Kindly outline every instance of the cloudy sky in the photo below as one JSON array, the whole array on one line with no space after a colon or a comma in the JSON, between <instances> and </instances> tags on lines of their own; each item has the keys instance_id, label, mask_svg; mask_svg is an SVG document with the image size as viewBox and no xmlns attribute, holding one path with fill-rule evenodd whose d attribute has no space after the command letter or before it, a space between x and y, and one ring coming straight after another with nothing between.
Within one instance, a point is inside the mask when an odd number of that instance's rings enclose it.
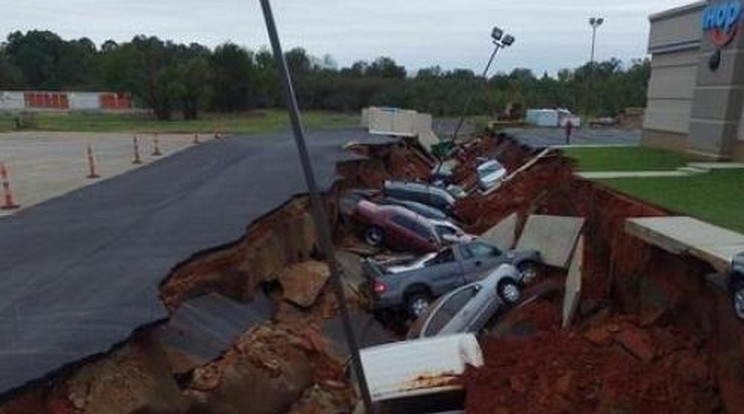
<instances>
[{"instance_id":1,"label":"cloudy sky","mask_svg":"<svg viewBox=\"0 0 744 414\"><path fill-rule=\"evenodd\" d=\"M500 25L516 36L517 44L501 56L496 70L509 70L515 67L528 67L539 73L577 66L588 60L591 34L587 19L593 15L606 17L607 21L598 34L597 59L616 57L626 60L645 56L649 26L648 14L686 4L693 0L516 0L508 1L486 0L273 0L273 5L285 47L303 46L313 55L331 54L340 65L347 65L357 60L368 60L381 55L390 56L411 69L439 65L446 68L465 67L480 70L490 51L489 35L492 25ZM228 40L256 49L266 45L267 41L258 0L23 0L3 9L0 33L6 34L13 30L46 29L54 31L66 38L87 36L99 44L108 38L123 42L136 34L154 35L180 42L196 42L213 46Z\"/></svg>"}]
</instances>

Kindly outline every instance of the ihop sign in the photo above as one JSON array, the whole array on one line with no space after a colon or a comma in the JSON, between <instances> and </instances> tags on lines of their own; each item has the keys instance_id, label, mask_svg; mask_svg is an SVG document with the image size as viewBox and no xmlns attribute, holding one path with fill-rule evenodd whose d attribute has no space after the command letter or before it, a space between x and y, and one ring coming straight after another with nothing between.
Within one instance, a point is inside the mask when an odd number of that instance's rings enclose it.
<instances>
[{"instance_id":1,"label":"ihop sign","mask_svg":"<svg viewBox=\"0 0 744 414\"><path fill-rule=\"evenodd\" d=\"M743 10L742 3L738 0L729 1L709 4L703 12L703 31L708 34L711 40L718 48L722 48L732 42L738 32Z\"/></svg>"}]
</instances>

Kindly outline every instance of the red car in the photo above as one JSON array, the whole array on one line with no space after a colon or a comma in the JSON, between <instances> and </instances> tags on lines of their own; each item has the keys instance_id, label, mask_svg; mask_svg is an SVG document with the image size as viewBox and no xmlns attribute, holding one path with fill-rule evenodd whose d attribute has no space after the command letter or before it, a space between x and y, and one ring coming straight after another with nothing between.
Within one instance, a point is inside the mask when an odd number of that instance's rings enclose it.
<instances>
[{"instance_id":1,"label":"red car","mask_svg":"<svg viewBox=\"0 0 744 414\"><path fill-rule=\"evenodd\" d=\"M362 199L352 212L352 218L363 226L363 237L366 243L373 246L379 246L384 244L393 249L412 250L419 252L436 252L442 247L442 243L433 225L423 217L402 207L390 205L378 205Z\"/></svg>"}]
</instances>

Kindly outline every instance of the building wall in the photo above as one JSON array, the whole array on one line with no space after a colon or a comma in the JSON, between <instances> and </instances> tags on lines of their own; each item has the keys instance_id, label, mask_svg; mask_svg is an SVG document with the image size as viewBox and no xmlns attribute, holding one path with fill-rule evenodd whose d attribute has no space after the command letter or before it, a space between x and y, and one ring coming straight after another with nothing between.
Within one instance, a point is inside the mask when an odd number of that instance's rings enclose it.
<instances>
[{"instance_id":1,"label":"building wall","mask_svg":"<svg viewBox=\"0 0 744 414\"><path fill-rule=\"evenodd\" d=\"M697 76L698 60L698 52L693 50L653 55L652 61L652 72L649 84L647 109L645 113L644 128L653 130L686 134L688 130L695 82Z\"/></svg>"},{"instance_id":2,"label":"building wall","mask_svg":"<svg viewBox=\"0 0 744 414\"><path fill-rule=\"evenodd\" d=\"M652 71L648 91L648 101L644 119L642 138L643 145L651 147L668 149L682 152L686 151L689 143L688 135L699 62L699 49L701 40L700 21L705 3L700 2L670 10L650 17L651 25L649 43L649 52L652 56Z\"/></svg>"},{"instance_id":3,"label":"building wall","mask_svg":"<svg viewBox=\"0 0 744 414\"><path fill-rule=\"evenodd\" d=\"M37 110L57 110L116 111L128 111L134 109L133 100L129 94L106 92L68 92L46 91L0 91L0 111Z\"/></svg>"},{"instance_id":4,"label":"building wall","mask_svg":"<svg viewBox=\"0 0 744 414\"><path fill-rule=\"evenodd\" d=\"M644 145L671 149L718 159L744 159L744 23L740 21L739 34L732 43L721 47L721 64L717 70L712 70L708 62L716 49L708 35L703 33L702 18L703 11L709 2L702 1L650 16L651 27L648 52L652 54L652 71L648 93L648 105L644 124L643 139ZM721 0L713 0L709 3L721 3Z\"/></svg>"},{"instance_id":5,"label":"building wall","mask_svg":"<svg viewBox=\"0 0 744 414\"><path fill-rule=\"evenodd\" d=\"M5 91L0 93L0 110L18 110L23 109L25 105L24 94L23 92Z\"/></svg>"}]
</instances>

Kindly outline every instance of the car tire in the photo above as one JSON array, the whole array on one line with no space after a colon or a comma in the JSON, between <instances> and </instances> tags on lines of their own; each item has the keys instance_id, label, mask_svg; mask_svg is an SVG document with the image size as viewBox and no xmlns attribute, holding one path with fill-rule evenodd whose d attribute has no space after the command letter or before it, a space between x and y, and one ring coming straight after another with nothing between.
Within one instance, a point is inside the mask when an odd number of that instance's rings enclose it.
<instances>
[{"instance_id":1,"label":"car tire","mask_svg":"<svg viewBox=\"0 0 744 414\"><path fill-rule=\"evenodd\" d=\"M731 301L735 316L740 320L744 322L744 280L741 276L736 278L733 282L731 286Z\"/></svg>"},{"instance_id":2,"label":"car tire","mask_svg":"<svg viewBox=\"0 0 744 414\"><path fill-rule=\"evenodd\" d=\"M427 293L423 292L416 292L407 296L406 303L406 310L408 314L411 319L416 320L423 316L429 310L431 303L431 297Z\"/></svg>"},{"instance_id":3,"label":"car tire","mask_svg":"<svg viewBox=\"0 0 744 414\"><path fill-rule=\"evenodd\" d=\"M384 232L381 227L375 226L371 226L364 231L363 237L365 242L369 245L374 247L378 247L382 245L385 237Z\"/></svg>"},{"instance_id":4,"label":"car tire","mask_svg":"<svg viewBox=\"0 0 744 414\"><path fill-rule=\"evenodd\" d=\"M517 267L520 275L520 279L523 284L527 284L533 282L538 277L539 273L539 268L538 264L532 261L525 261L527 262L520 263Z\"/></svg>"},{"instance_id":5,"label":"car tire","mask_svg":"<svg viewBox=\"0 0 744 414\"><path fill-rule=\"evenodd\" d=\"M497 291L499 297L503 303L509 306L515 305L519 301L521 294L520 288L518 283L511 279L505 279L498 284Z\"/></svg>"}]
</instances>

